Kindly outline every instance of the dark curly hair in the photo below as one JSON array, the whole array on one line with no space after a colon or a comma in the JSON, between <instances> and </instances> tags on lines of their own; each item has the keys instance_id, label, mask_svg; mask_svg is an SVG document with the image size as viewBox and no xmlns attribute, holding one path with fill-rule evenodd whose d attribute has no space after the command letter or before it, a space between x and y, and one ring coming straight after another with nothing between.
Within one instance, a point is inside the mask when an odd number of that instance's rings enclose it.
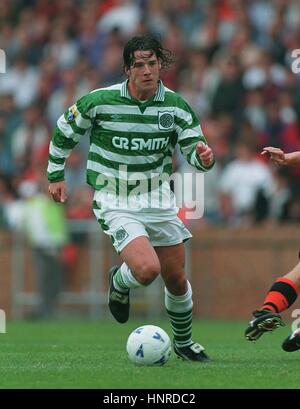
<instances>
[{"instance_id":1,"label":"dark curly hair","mask_svg":"<svg viewBox=\"0 0 300 409\"><path fill-rule=\"evenodd\" d=\"M171 51L167 49L163 48L159 40L149 33L144 35L134 36L125 44L123 52L123 65L124 69L128 69L133 65L134 61L134 52L138 50L147 51L151 50L161 62L162 69L168 68L170 64L174 63L174 59Z\"/></svg>"}]
</instances>

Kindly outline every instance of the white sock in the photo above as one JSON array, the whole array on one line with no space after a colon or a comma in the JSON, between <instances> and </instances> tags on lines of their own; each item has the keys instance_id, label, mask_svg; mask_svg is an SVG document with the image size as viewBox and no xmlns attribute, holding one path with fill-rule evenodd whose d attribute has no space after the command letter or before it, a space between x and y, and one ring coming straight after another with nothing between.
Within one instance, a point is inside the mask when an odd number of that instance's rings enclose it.
<instances>
[{"instance_id":1,"label":"white sock","mask_svg":"<svg viewBox=\"0 0 300 409\"><path fill-rule=\"evenodd\" d=\"M133 275L126 263L123 263L113 278L114 285L117 290L121 292L127 292L129 289L142 287L142 284L139 283Z\"/></svg>"},{"instance_id":2,"label":"white sock","mask_svg":"<svg viewBox=\"0 0 300 409\"><path fill-rule=\"evenodd\" d=\"M186 293L182 295L178 296L171 294L166 287L165 290L165 306L170 319L174 341L176 345L182 347L191 345L193 343L192 338L192 310L193 306L192 295L192 290L191 286L189 282L187 282L188 288Z\"/></svg>"}]
</instances>

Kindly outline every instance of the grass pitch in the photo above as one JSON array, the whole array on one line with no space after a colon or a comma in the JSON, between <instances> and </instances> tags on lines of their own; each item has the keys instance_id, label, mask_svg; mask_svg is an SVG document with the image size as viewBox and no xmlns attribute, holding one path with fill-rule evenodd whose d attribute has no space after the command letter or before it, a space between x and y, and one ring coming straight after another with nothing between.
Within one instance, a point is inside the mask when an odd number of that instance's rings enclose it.
<instances>
[{"instance_id":1,"label":"grass pitch","mask_svg":"<svg viewBox=\"0 0 300 409\"><path fill-rule=\"evenodd\" d=\"M136 367L127 358L125 346L129 333L139 325L148 324L158 325L165 329L171 337L170 325L168 321L145 320L141 321L130 320L127 324L121 325L111 321L96 321L19 322L7 322L7 334L0 334L0 388L88 388L107 389L111 388L134 389L211 388L260 388L299 388L300 352L288 353L281 350L280 344L290 331L290 326L279 329L272 334L265 334L255 345L247 341L242 336L247 323L203 321L194 321L193 338L207 347L207 351L212 361L204 364L180 361L173 353L167 364L162 367Z\"/></svg>"}]
</instances>

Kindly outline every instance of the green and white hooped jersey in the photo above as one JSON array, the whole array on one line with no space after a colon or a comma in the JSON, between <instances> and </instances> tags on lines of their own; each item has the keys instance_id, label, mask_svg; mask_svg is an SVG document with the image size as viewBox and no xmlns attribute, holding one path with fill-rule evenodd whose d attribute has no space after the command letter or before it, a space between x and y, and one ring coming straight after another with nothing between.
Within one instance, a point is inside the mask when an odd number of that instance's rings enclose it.
<instances>
[{"instance_id":1,"label":"green and white hooped jersey","mask_svg":"<svg viewBox=\"0 0 300 409\"><path fill-rule=\"evenodd\" d=\"M177 142L185 159L199 170L206 171L211 168L213 164L208 168L203 166L195 150L195 146L198 141L206 142L201 130L200 124L189 105L176 93L166 88L160 80L156 94L149 100L142 102L130 97L126 82L108 87L95 90L81 98L59 118L50 143L48 170L48 181L53 182L64 181L64 171L65 161L81 137L90 137L90 145L87 166L87 182L99 193L103 202L105 195L128 196L134 197L146 195L151 191L163 189L169 191L169 184L161 181L161 176L172 175L172 156Z\"/></svg>"}]
</instances>

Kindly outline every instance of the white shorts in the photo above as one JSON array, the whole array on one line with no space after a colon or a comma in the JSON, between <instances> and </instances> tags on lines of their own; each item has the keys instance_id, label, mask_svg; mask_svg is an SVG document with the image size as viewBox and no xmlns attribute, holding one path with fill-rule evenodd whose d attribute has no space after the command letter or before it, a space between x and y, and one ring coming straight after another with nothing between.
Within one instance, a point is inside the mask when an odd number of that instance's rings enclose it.
<instances>
[{"instance_id":1,"label":"white shorts","mask_svg":"<svg viewBox=\"0 0 300 409\"><path fill-rule=\"evenodd\" d=\"M153 247L166 246L172 246L184 242L193 236L192 235L181 220L175 215L171 215L169 211L160 210L160 212L138 212L134 214L120 210L109 210L102 212L94 207L94 213L105 234L109 235L118 254L134 239L141 236L147 236Z\"/></svg>"}]
</instances>

